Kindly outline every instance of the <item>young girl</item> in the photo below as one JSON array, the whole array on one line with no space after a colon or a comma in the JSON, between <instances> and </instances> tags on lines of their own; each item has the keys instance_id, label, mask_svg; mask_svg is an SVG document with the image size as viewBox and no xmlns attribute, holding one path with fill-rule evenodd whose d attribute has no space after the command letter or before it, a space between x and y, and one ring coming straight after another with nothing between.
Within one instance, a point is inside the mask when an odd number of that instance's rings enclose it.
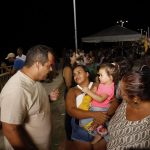
<instances>
[{"instance_id":1,"label":"young girl","mask_svg":"<svg viewBox=\"0 0 150 150\"><path fill-rule=\"evenodd\" d=\"M115 90L114 86L118 76L118 65L116 64L106 63L108 64L103 64L101 65L98 73L99 77L100 83L96 92L92 91L87 87L81 88L78 86L85 94L90 96L92 99L90 103L90 110L93 111L100 111L107 112L108 109L110 105L111 100L114 96L114 92ZM93 141L92 140L92 144L94 144L100 140L101 138L107 134L107 129L102 125L99 126L98 124L94 123L94 122L93 118L90 118L86 119L81 119L80 122L80 126L82 127L95 137ZM85 104L84 98L83 99L83 104L84 102ZM83 107L84 104L81 106Z\"/></svg>"}]
</instances>

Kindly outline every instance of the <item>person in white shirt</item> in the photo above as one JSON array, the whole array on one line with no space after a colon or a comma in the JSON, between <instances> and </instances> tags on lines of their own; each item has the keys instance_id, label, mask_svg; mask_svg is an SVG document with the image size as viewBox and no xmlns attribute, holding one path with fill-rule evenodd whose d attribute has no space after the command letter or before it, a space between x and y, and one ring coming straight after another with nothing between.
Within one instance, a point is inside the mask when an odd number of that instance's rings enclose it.
<instances>
[{"instance_id":1,"label":"person in white shirt","mask_svg":"<svg viewBox=\"0 0 150 150\"><path fill-rule=\"evenodd\" d=\"M18 49L17 47L17 54L16 58L20 59L24 61L26 60L26 55L23 54L23 50L20 46Z\"/></svg>"}]
</instances>

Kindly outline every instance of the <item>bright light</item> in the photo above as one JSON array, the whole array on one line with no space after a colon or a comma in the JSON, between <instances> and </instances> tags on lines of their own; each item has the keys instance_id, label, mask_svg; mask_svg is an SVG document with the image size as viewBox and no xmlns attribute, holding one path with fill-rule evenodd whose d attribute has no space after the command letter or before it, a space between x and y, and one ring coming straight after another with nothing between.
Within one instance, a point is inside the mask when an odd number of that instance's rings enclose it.
<instances>
[{"instance_id":1,"label":"bright light","mask_svg":"<svg viewBox=\"0 0 150 150\"><path fill-rule=\"evenodd\" d=\"M124 20L121 20L117 21L117 23L121 23L121 27L125 26L124 25L124 23L128 23L128 20L122 21Z\"/></svg>"}]
</instances>

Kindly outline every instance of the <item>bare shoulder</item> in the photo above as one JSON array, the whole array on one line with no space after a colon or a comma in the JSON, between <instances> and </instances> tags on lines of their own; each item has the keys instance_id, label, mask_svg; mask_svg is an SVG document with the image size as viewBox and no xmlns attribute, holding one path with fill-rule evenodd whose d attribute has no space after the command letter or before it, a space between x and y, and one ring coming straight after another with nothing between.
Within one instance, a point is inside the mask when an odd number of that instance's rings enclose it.
<instances>
[{"instance_id":1,"label":"bare shoulder","mask_svg":"<svg viewBox=\"0 0 150 150\"><path fill-rule=\"evenodd\" d=\"M67 108L74 107L76 106L76 98L81 92L77 87L73 87L69 89L67 93L66 100Z\"/></svg>"},{"instance_id":2,"label":"bare shoulder","mask_svg":"<svg viewBox=\"0 0 150 150\"><path fill-rule=\"evenodd\" d=\"M68 92L69 93L76 96L79 95L82 91L81 90L77 88L77 86L70 88Z\"/></svg>"},{"instance_id":3,"label":"bare shoulder","mask_svg":"<svg viewBox=\"0 0 150 150\"><path fill-rule=\"evenodd\" d=\"M63 72L72 70L73 69L69 66L65 66L67 67L64 67Z\"/></svg>"},{"instance_id":4,"label":"bare shoulder","mask_svg":"<svg viewBox=\"0 0 150 150\"><path fill-rule=\"evenodd\" d=\"M72 73L72 68L70 66L66 66L63 70L63 75L64 75Z\"/></svg>"}]
</instances>

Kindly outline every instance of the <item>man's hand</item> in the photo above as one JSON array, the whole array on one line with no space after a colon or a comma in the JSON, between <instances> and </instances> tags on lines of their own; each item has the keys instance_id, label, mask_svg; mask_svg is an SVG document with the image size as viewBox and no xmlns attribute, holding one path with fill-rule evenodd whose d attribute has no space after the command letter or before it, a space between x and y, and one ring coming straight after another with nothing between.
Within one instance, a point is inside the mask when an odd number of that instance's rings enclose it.
<instances>
[{"instance_id":1,"label":"man's hand","mask_svg":"<svg viewBox=\"0 0 150 150\"><path fill-rule=\"evenodd\" d=\"M54 89L49 93L49 97L51 101L56 101L58 98L60 94L59 89Z\"/></svg>"}]
</instances>

